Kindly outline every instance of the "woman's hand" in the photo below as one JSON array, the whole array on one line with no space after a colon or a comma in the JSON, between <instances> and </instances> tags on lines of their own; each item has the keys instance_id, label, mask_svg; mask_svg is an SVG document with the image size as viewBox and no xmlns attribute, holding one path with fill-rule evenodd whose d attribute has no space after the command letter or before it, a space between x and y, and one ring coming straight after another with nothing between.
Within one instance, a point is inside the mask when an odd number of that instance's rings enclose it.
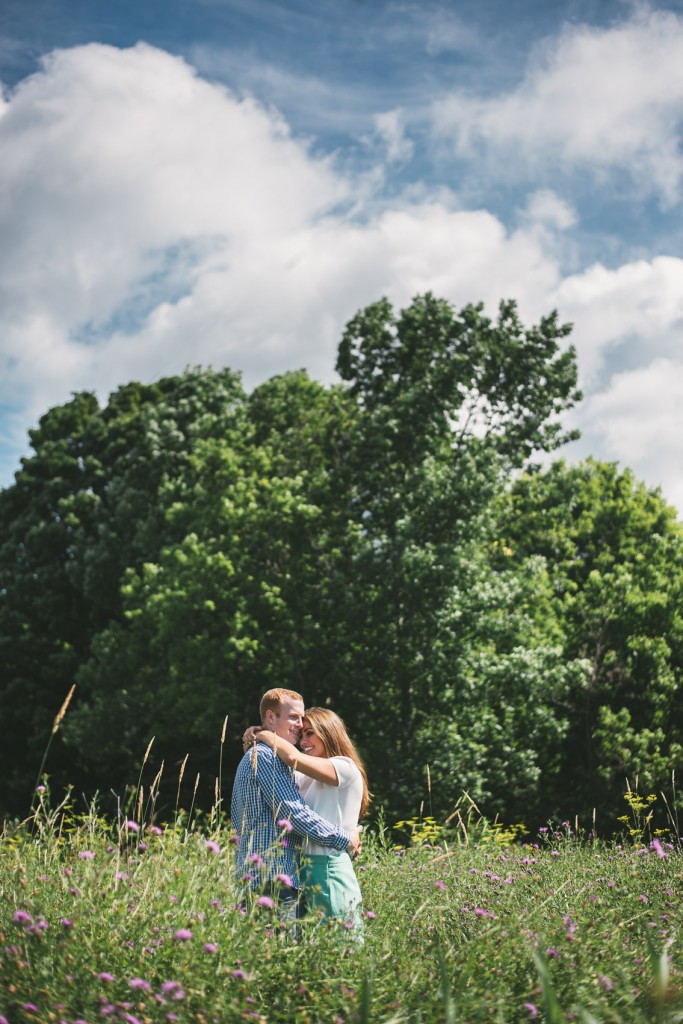
<instances>
[{"instance_id":1,"label":"woman's hand","mask_svg":"<svg viewBox=\"0 0 683 1024\"><path fill-rule=\"evenodd\" d=\"M242 738L244 753L257 741L258 734L263 731L261 726L250 726L245 731Z\"/></svg>"}]
</instances>

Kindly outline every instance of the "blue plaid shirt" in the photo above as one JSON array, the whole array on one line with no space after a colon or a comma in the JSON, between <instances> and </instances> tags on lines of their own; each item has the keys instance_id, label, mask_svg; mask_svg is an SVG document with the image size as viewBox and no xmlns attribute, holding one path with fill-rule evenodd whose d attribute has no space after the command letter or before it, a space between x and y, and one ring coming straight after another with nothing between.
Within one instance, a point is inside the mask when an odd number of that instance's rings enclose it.
<instances>
[{"instance_id":1,"label":"blue plaid shirt","mask_svg":"<svg viewBox=\"0 0 683 1024\"><path fill-rule=\"evenodd\" d=\"M300 888L297 853L301 837L305 836L322 845L344 851L349 843L349 834L316 814L303 801L295 782L292 769L284 764L269 746L258 742L243 757L238 766L232 791L231 820L239 838L236 854L236 871L238 880L249 874L252 888L262 886L279 873L289 875L295 888ZM287 825L277 824L283 820L292 825L291 833Z\"/></svg>"}]
</instances>

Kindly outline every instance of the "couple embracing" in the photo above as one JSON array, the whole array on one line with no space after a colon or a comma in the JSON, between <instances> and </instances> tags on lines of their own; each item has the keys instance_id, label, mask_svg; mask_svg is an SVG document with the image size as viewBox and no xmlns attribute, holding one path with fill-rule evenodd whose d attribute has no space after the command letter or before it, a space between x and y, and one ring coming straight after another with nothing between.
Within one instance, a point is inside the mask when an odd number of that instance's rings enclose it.
<instances>
[{"instance_id":1,"label":"couple embracing","mask_svg":"<svg viewBox=\"0 0 683 1024\"><path fill-rule=\"evenodd\" d=\"M284 919L294 919L303 913L303 893L307 909L343 923L357 941L362 938L361 895L352 863L360 848L358 821L367 808L369 797L365 768L339 716L327 708L304 709L303 696L291 690L278 688L267 691L260 703L261 727L250 727L243 736L246 751L237 769L232 793L231 818L238 837L236 867L238 880L247 881L252 889L273 895Z\"/></svg>"}]
</instances>

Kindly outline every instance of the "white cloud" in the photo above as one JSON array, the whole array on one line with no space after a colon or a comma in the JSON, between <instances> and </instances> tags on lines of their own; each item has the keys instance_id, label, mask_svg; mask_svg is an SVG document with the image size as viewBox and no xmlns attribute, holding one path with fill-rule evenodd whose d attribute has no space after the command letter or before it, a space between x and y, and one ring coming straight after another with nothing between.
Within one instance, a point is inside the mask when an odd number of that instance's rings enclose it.
<instances>
[{"instance_id":1,"label":"white cloud","mask_svg":"<svg viewBox=\"0 0 683 1024\"><path fill-rule=\"evenodd\" d=\"M497 162L504 152L507 171L547 164L562 172L579 167L598 177L614 171L632 176L643 190L657 194L668 204L679 200L683 162L679 141L683 117L683 18L670 12L644 10L637 11L630 20L608 28L570 26L536 48L518 88L495 97L479 98L459 89L440 101L434 107L434 126L439 135L450 138L461 154L487 153Z\"/></svg>"},{"instance_id":2,"label":"white cloud","mask_svg":"<svg viewBox=\"0 0 683 1024\"><path fill-rule=\"evenodd\" d=\"M428 287L462 302L544 292L558 281L556 269L531 231L510 235L490 213L459 211L447 190L440 201L398 202L390 209L349 219L338 204L363 198L357 181L343 177L329 162L314 158L274 112L199 78L184 61L143 44L127 50L92 45L55 53L9 97L0 125L3 162L0 168L0 291L4 320L2 397L22 395L32 416L78 387L95 387L101 392L131 377L148 378L181 369L190 362L233 363L254 380L296 364L329 379L340 329L356 308L386 293L401 303ZM400 145L398 119L393 144Z\"/></svg>"},{"instance_id":3,"label":"white cloud","mask_svg":"<svg viewBox=\"0 0 683 1024\"><path fill-rule=\"evenodd\" d=\"M574 226L577 221L577 214L571 205L550 189L541 189L531 194L528 198L525 210L523 212L523 220L543 227L547 226L551 228L564 231Z\"/></svg>"},{"instance_id":4,"label":"white cloud","mask_svg":"<svg viewBox=\"0 0 683 1024\"><path fill-rule=\"evenodd\" d=\"M664 498L683 511L683 469L680 440L683 435L683 363L660 358L646 366L614 376L605 390L592 396L586 401L582 415L587 435L598 443L604 451L603 458L612 458L633 469L639 479L643 479L651 486L663 486Z\"/></svg>"},{"instance_id":5,"label":"white cloud","mask_svg":"<svg viewBox=\"0 0 683 1024\"><path fill-rule=\"evenodd\" d=\"M573 343L577 346L583 385L593 387L608 359L622 346L629 345L631 358L637 356L640 362L649 362L655 353L680 358L683 353L681 342L683 331L683 260L676 257L657 257L650 261L642 260L626 264L613 270L597 264L580 273L565 278L549 298L553 306L561 311L563 318L574 323Z\"/></svg>"},{"instance_id":6,"label":"white cloud","mask_svg":"<svg viewBox=\"0 0 683 1024\"><path fill-rule=\"evenodd\" d=\"M46 346L54 356L53 394L70 379L76 387L86 383L77 366L90 373L98 355L92 337L86 345L79 338L154 301L154 293L180 289L189 293L203 274L237 263L256 238L276 240L295 231L302 222L325 213L346 197L347 185L324 161L312 159L303 145L292 140L281 118L250 100L237 100L223 88L200 80L183 61L144 45L126 51L92 45L50 55L42 71L22 83L6 102L0 124L3 159L0 173L0 296L5 324L3 389L38 393ZM222 298L226 309L232 300L229 290Z\"/></svg>"},{"instance_id":7,"label":"white cloud","mask_svg":"<svg viewBox=\"0 0 683 1024\"><path fill-rule=\"evenodd\" d=\"M398 110L390 110L375 116L375 125L376 131L386 148L386 158L389 163L403 162L410 159L413 153L414 146L411 140L406 137L402 112Z\"/></svg>"}]
</instances>

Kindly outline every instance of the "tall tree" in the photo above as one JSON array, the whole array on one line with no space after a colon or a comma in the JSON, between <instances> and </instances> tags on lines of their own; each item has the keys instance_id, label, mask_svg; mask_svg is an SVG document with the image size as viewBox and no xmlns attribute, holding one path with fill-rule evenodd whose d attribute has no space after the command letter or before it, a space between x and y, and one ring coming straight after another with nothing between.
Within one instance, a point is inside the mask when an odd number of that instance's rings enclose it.
<instances>
[{"instance_id":1,"label":"tall tree","mask_svg":"<svg viewBox=\"0 0 683 1024\"><path fill-rule=\"evenodd\" d=\"M423 768L425 753L416 737L426 737L433 722L435 740L454 707L454 695L467 689L456 668L461 652L443 614L452 603L454 591L467 591L469 565L480 566L476 551L492 542L490 502L512 469L522 466L533 451L552 450L565 440L557 416L577 400L575 353L562 344L570 329L553 314L534 327L523 328L513 302L502 303L496 322L484 316L481 306L468 306L457 313L448 302L425 294L397 315L385 299L365 309L350 322L340 344L337 368L359 406L359 418L350 442L351 512L366 540L356 559L352 580L352 643L343 662L338 691L343 708L352 708L359 697L365 708L364 742L378 773L390 748L396 751L392 780L385 786L389 799L406 804L411 779ZM453 675L444 682L443 663L451 664ZM472 622L463 622L466 631L476 633Z\"/></svg>"},{"instance_id":2,"label":"tall tree","mask_svg":"<svg viewBox=\"0 0 683 1024\"><path fill-rule=\"evenodd\" d=\"M78 674L88 701L73 716L67 732L72 742L86 752L97 778L121 786L135 756L152 733L156 736L155 753L171 765L190 753L190 763L213 787L221 725L230 716L224 769L229 773L242 753L235 740L254 718L261 693L270 686L283 685L303 691L309 699L326 684L337 632L345 614L334 599L347 579L340 565L355 534L340 511L339 468L341 437L355 410L341 388L325 388L300 372L277 377L256 389L245 404L238 429L214 431L197 443L184 468L164 486L163 499L167 522L164 533L170 540L154 558L128 570L123 584L123 620L113 622L95 638L91 657Z\"/></svg>"},{"instance_id":3,"label":"tall tree","mask_svg":"<svg viewBox=\"0 0 683 1024\"><path fill-rule=\"evenodd\" d=\"M0 753L0 765L5 783L0 799L5 810L22 813L30 801L30 785L38 769L56 712L87 658L94 638L110 621L120 618L122 573L157 555L167 536L161 494L165 479L174 478L210 419L215 426L243 397L238 379L232 371L219 374L190 373L148 386L133 383L118 390L102 410L94 396L86 392L47 412L30 436L34 454L23 460L14 484L0 493L0 638L4 668L0 690L0 709L9 736ZM50 754L49 768L62 783L65 779L85 782L77 751L63 752L60 735Z\"/></svg>"},{"instance_id":4,"label":"tall tree","mask_svg":"<svg viewBox=\"0 0 683 1024\"><path fill-rule=\"evenodd\" d=\"M564 657L586 659L591 668L586 680L565 696L569 729L554 803L567 809L567 793L576 809L589 815L596 806L606 824L614 820L627 781L655 790L668 786L671 771L683 766L683 722L679 696L683 678L683 528L659 492L650 490L616 465L590 459L571 467L561 461L546 470L518 478L507 497L501 524L520 564L533 554L544 557L552 583L555 617L562 630Z\"/></svg>"}]
</instances>

